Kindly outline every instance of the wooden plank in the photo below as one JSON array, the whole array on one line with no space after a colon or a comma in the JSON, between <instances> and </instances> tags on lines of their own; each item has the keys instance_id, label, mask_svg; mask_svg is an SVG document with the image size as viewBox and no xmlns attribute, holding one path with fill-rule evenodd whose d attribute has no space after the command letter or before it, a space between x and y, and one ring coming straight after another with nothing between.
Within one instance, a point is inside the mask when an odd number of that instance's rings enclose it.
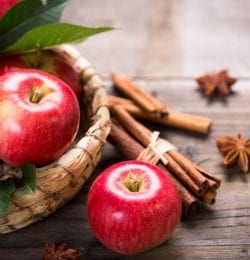
<instances>
[{"instance_id":1,"label":"wooden plank","mask_svg":"<svg viewBox=\"0 0 250 260\"><path fill-rule=\"evenodd\" d=\"M232 254L232 252L237 252L238 259L249 259L250 247L248 244L243 247L237 246L197 246L193 247L187 246L165 246L163 245L157 248L157 255L155 257L156 249L146 253L139 255L135 257L127 256L115 255L106 250L107 251L102 250L98 245L93 245L92 249L88 251L87 255L81 259L84 259L123 259L153 259L151 260L160 259L179 259L183 260L198 259L236 259ZM16 260L17 255L25 255L21 258L25 260L41 259L36 256L42 255L43 251L41 248L35 248L24 250L18 248L14 251L9 249L5 249L1 251L1 255L2 259Z\"/></svg>"},{"instance_id":2,"label":"wooden plank","mask_svg":"<svg viewBox=\"0 0 250 260\"><path fill-rule=\"evenodd\" d=\"M116 70L132 76L142 76L151 78L168 77L196 77L205 71L211 71L227 67L236 76L249 77L250 57L249 47L250 43L249 22L250 2L246 0L242 1L223 0L219 1L213 0L207 2L196 0L184 0L180 1L172 0L167 1L163 0L138 0L130 2L121 0L106 0L104 4L97 0L71 0L64 14L63 19L71 22L95 26L110 25L120 29L98 36L79 45L80 49L105 77L112 70Z\"/></svg>"}]
</instances>

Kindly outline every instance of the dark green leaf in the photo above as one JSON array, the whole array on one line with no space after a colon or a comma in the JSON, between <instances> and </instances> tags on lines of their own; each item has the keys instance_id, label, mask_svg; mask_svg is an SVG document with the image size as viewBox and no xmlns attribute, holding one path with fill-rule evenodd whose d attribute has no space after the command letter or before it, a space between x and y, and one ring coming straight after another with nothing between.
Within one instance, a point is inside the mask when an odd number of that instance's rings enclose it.
<instances>
[{"instance_id":1,"label":"dark green leaf","mask_svg":"<svg viewBox=\"0 0 250 260\"><path fill-rule=\"evenodd\" d=\"M22 185L18 188L16 190L15 195L22 195L29 194L33 194L35 193L36 183L36 169L34 165L30 164L25 164L21 167L23 176L22 181Z\"/></svg>"},{"instance_id":2,"label":"dark green leaf","mask_svg":"<svg viewBox=\"0 0 250 260\"><path fill-rule=\"evenodd\" d=\"M0 21L0 50L2 50L14 43L17 40L26 32L41 25L55 23L59 21L62 12L68 0L47 0L46 6L39 0L24 0L12 7L10 10Z\"/></svg>"},{"instance_id":3,"label":"dark green leaf","mask_svg":"<svg viewBox=\"0 0 250 260\"><path fill-rule=\"evenodd\" d=\"M15 187L14 180L11 178L5 180L0 182L0 217L3 217L7 210L11 199L11 197L15 190Z\"/></svg>"},{"instance_id":4,"label":"dark green leaf","mask_svg":"<svg viewBox=\"0 0 250 260\"><path fill-rule=\"evenodd\" d=\"M80 26L63 23L58 23L56 24L50 24L41 26L30 31L24 34L23 37L11 46L4 50L4 52L9 53L13 53L29 51L33 51L39 47L44 49L49 48L65 43L74 43L79 42L84 40L90 36L103 32L113 29L109 27L105 27L93 28Z\"/></svg>"}]
</instances>

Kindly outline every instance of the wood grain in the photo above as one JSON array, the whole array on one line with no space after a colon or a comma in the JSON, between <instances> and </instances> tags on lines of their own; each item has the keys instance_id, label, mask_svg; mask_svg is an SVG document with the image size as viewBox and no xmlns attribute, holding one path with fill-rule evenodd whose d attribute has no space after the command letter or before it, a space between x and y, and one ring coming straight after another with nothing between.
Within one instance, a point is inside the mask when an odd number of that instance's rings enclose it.
<instances>
[{"instance_id":1,"label":"wood grain","mask_svg":"<svg viewBox=\"0 0 250 260\"><path fill-rule=\"evenodd\" d=\"M104 5L101 0L71 0L67 10L65 11L64 20L68 21L96 26L105 24L113 26L118 29L112 32L95 37L79 45L81 51L88 54L89 59L96 62L96 67L103 75L108 76L109 71L116 70L128 75L151 78L180 77L197 77L205 71L212 71L223 68L228 68L235 76L249 78L250 54L248 50L250 43L249 31L250 15L250 1L246 0L239 1L229 0L211 0L206 2L197 0L137 0L133 1L113 0L106 0Z\"/></svg>"},{"instance_id":2,"label":"wood grain","mask_svg":"<svg viewBox=\"0 0 250 260\"><path fill-rule=\"evenodd\" d=\"M117 161L124 160L111 145L107 144L103 151L103 158L98 168L79 194L68 204L46 219L14 233L0 236L0 259L41 259L46 241L63 242L79 249L86 248L86 259L250 259L250 174L244 176L236 168L226 169L222 164L222 158L215 145L216 136L241 132L250 138L250 69L250 26L250 1L216 0L207 1L191 0L170 1L160 0L151 1L147 0L126 1L118 0L71 0L64 14L65 21L96 26L107 24L121 29L97 36L78 46L81 51L106 79L106 84L109 92L113 92L108 76L111 69L123 73L133 78L144 88L152 93L170 108L178 111L206 116L213 119L213 125L210 134L206 137L172 128L161 127L157 125L150 125L151 128L157 129L182 151L185 155L222 179L222 184L219 190L216 203L210 207L201 207L192 218L181 222L170 240L156 248L132 258L116 254L107 249L95 238L88 225L86 207L87 193L92 182L104 168ZM206 71L226 68L235 76L240 78L233 87L234 93L224 100L218 99L208 100L201 95L193 78Z\"/></svg>"}]
</instances>

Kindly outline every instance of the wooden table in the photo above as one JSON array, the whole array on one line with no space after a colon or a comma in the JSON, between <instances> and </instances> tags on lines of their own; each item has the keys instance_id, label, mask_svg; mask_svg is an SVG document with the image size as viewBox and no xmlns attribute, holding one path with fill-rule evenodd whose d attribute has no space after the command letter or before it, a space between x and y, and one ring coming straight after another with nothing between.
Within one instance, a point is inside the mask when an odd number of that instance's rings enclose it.
<instances>
[{"instance_id":1,"label":"wooden table","mask_svg":"<svg viewBox=\"0 0 250 260\"><path fill-rule=\"evenodd\" d=\"M231 134L241 132L250 137L250 25L250 1L216 0L205 1L191 0L168 1L164 0L136 0L132 1L114 0L71 0L63 16L64 21L95 26L110 25L119 29L92 38L78 46L81 51L99 71L110 90L109 72L113 70L126 74L134 78L141 86L150 91L174 110L207 116L213 119L212 131L207 137L171 128L160 128L162 134L172 142L185 154L195 162L200 162L203 167L223 179L215 205L210 207L202 207L191 219L181 222L172 237L164 244L154 249L134 257L127 257L116 254L105 248L93 235L87 222L86 209L86 198L91 183L101 170L114 162L124 159L108 143L104 148L102 161L80 193L68 204L43 221L16 232L0 236L0 259L41 259L46 241L63 242L78 249L85 248L87 259L250 259L250 174L245 176L236 169L226 169L222 164L222 159L215 145L215 138L220 135ZM233 88L235 92L223 102L217 99L211 103L201 95L193 78L203 73L228 67L232 75L240 78Z\"/></svg>"}]
</instances>

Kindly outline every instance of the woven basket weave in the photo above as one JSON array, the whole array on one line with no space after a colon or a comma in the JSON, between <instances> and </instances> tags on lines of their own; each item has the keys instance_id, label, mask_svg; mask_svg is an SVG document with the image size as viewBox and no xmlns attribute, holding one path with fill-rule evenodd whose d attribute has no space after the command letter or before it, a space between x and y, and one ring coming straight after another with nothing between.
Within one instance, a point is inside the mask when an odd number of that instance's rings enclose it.
<instances>
[{"instance_id":1,"label":"woven basket weave","mask_svg":"<svg viewBox=\"0 0 250 260\"><path fill-rule=\"evenodd\" d=\"M106 91L98 74L89 63L76 49L69 45L63 45L54 50L59 54L62 55L66 62L79 74L83 88L83 108L81 114L84 110L85 122L88 118L89 124L86 133L83 129L73 147L52 164L42 168L37 169L37 180L36 191L34 195L26 195L13 198L6 214L0 221L0 233L7 233L24 227L34 222L42 219L55 211L76 195L82 186L89 177L100 159L100 151L105 142L110 130L109 112L106 105L107 101Z\"/></svg>"}]
</instances>

